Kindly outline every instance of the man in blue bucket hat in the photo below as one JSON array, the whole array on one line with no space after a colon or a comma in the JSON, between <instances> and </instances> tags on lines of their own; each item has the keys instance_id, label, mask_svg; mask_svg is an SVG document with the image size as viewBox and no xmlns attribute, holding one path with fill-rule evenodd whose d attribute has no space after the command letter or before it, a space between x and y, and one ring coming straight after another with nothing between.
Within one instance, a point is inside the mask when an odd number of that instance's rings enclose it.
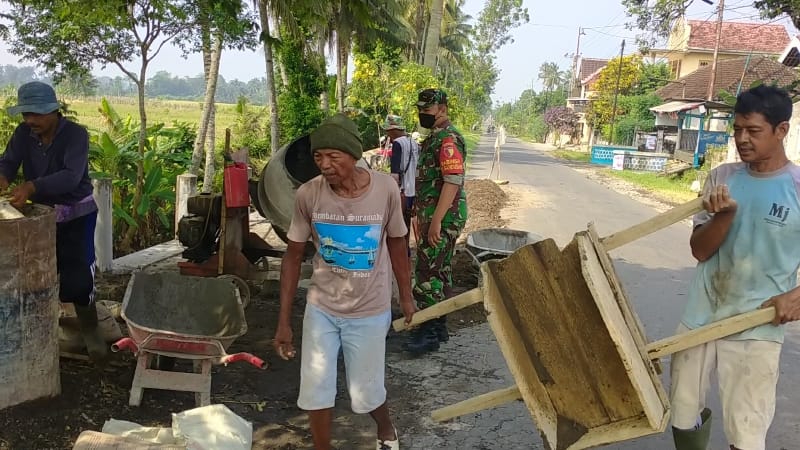
<instances>
[{"instance_id":1,"label":"man in blue bucket hat","mask_svg":"<svg viewBox=\"0 0 800 450\"><path fill-rule=\"evenodd\" d=\"M4 193L17 176L21 165L23 178L10 192L12 206L21 207L28 201L54 207L56 215L56 254L60 281L59 292L61 302L73 303L87 349L92 360L99 364L107 358L107 346L99 331L96 307L94 301L94 264L95 260L94 233L98 209L93 198L93 190L88 171L89 134L83 127L66 119L59 111L60 105L52 87L38 80L22 85L18 91L18 104L7 109L11 116L22 115L23 122L17 126L0 159L0 194Z\"/></svg>"}]
</instances>

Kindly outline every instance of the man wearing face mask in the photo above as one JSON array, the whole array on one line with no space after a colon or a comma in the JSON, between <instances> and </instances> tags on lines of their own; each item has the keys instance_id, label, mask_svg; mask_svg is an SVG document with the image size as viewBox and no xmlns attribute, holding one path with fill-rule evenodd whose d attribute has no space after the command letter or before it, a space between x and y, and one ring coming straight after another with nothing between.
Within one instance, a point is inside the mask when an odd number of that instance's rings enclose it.
<instances>
[{"instance_id":1,"label":"man wearing face mask","mask_svg":"<svg viewBox=\"0 0 800 450\"><path fill-rule=\"evenodd\" d=\"M459 131L453 126L448 117L447 93L440 89L427 89L419 93L417 104L420 126L431 130L430 135L422 142L417 168L415 210L419 231L414 276L414 296L419 310L431 306L452 296L452 274L451 263L456 241L466 223L467 215L466 195L464 190L465 160L465 142ZM420 354L438 350L440 343L449 340L445 316L422 324L413 331L404 347L409 353Z\"/></svg>"}]
</instances>

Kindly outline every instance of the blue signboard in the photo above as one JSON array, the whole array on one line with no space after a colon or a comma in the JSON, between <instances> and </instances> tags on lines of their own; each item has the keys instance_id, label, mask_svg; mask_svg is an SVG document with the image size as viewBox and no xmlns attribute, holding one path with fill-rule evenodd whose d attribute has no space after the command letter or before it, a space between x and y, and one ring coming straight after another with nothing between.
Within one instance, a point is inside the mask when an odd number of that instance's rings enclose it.
<instances>
[{"instance_id":1,"label":"blue signboard","mask_svg":"<svg viewBox=\"0 0 800 450\"><path fill-rule=\"evenodd\" d=\"M699 131L696 152L698 156L704 155L710 147L724 146L727 147L729 136L728 132L704 131Z\"/></svg>"}]
</instances>

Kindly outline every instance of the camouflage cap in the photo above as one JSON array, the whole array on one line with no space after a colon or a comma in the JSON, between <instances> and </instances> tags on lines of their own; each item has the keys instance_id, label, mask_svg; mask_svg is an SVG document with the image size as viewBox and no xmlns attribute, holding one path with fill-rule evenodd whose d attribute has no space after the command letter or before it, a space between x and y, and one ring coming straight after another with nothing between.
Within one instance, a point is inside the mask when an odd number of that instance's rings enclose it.
<instances>
[{"instance_id":1,"label":"camouflage cap","mask_svg":"<svg viewBox=\"0 0 800 450\"><path fill-rule=\"evenodd\" d=\"M392 115L387 115L384 123L382 127L385 130L406 130L404 125L402 116Z\"/></svg>"},{"instance_id":2,"label":"camouflage cap","mask_svg":"<svg viewBox=\"0 0 800 450\"><path fill-rule=\"evenodd\" d=\"M418 94L418 101L415 105L419 108L426 108L435 104L440 104L447 105L447 96L446 92L442 89L432 89L426 89L422 91Z\"/></svg>"}]
</instances>

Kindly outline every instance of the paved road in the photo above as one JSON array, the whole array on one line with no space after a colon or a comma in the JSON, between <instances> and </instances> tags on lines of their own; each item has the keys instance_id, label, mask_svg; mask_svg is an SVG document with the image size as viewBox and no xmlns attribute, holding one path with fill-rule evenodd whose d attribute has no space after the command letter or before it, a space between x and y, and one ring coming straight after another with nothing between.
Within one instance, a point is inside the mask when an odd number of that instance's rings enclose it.
<instances>
[{"instance_id":1,"label":"paved road","mask_svg":"<svg viewBox=\"0 0 800 450\"><path fill-rule=\"evenodd\" d=\"M427 418L431 410L483 393L510 385L512 380L488 324L460 331L437 354L411 361L390 353L388 360L390 377L406 385L406 394L395 391L391 395L416 404L416 411L396 411L405 449L507 449L544 448L534 424L521 402L461 418L442 425L434 424ZM509 139L502 152L502 179L508 179L513 187L530 191L537 199L534 203L521 211L510 226L533 231L556 240L561 245L566 244L576 231L584 230L588 221L594 221L602 236L648 218L656 213L653 209L588 179L574 170L547 155L546 148ZM620 277L651 340L670 336L677 325L694 265L688 246L689 225L681 223L616 250L612 253ZM800 363L800 329L794 327L789 332L783 353L778 400L778 412L767 440L767 449L800 449ZM673 449L669 432L659 435L605 447L611 449ZM485 136L474 156L469 176L479 178L487 177L491 161L491 140ZM712 448L727 448L719 419L714 424ZM712 408L719 411L717 396L712 392ZM668 363L663 367L668 374Z\"/></svg>"}]
</instances>

